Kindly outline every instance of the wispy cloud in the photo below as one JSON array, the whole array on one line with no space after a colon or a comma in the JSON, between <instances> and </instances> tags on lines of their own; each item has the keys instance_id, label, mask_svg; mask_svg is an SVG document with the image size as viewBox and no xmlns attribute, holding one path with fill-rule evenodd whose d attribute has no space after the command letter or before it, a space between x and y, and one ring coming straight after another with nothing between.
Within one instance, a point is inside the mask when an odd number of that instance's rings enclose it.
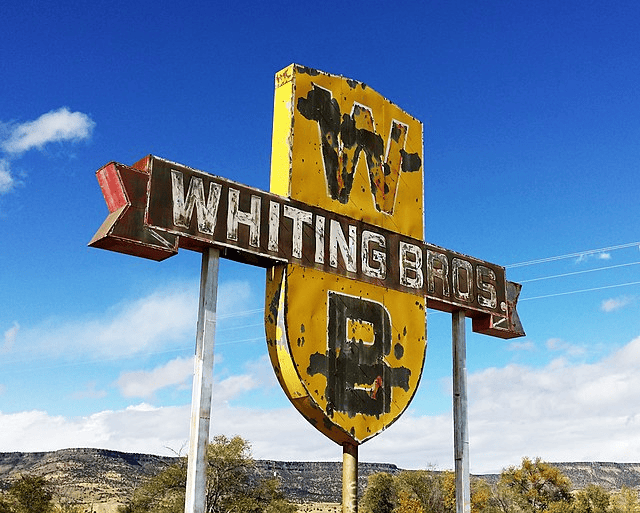
<instances>
[{"instance_id":1,"label":"wispy cloud","mask_svg":"<svg viewBox=\"0 0 640 513\"><path fill-rule=\"evenodd\" d=\"M35 120L12 126L9 135L1 144L2 149L8 154L20 154L34 148L41 148L48 143L68 141L77 141L89 138L96 123L87 115L80 112L71 112L68 108L64 107L42 115Z\"/></svg>"},{"instance_id":2,"label":"wispy cloud","mask_svg":"<svg viewBox=\"0 0 640 513\"><path fill-rule=\"evenodd\" d=\"M508 344L507 350L512 351L534 351L536 348L535 343L529 340L523 341L513 341Z\"/></svg>"},{"instance_id":3,"label":"wispy cloud","mask_svg":"<svg viewBox=\"0 0 640 513\"><path fill-rule=\"evenodd\" d=\"M71 398L75 400L90 399L100 399L107 396L107 391L103 390L97 390L97 381L91 381L86 384L84 389L76 392L71 395Z\"/></svg>"},{"instance_id":4,"label":"wispy cloud","mask_svg":"<svg viewBox=\"0 0 640 513\"><path fill-rule=\"evenodd\" d=\"M216 387L216 402L227 402L236 398L244 393L254 389L259 385L259 381L254 376L246 374L227 377L220 382L213 385Z\"/></svg>"},{"instance_id":5,"label":"wispy cloud","mask_svg":"<svg viewBox=\"0 0 640 513\"><path fill-rule=\"evenodd\" d=\"M0 159L0 194L6 193L12 189L15 185L15 181L11 173L9 161L5 159Z\"/></svg>"},{"instance_id":6,"label":"wispy cloud","mask_svg":"<svg viewBox=\"0 0 640 513\"><path fill-rule=\"evenodd\" d=\"M100 314L93 314L92 318L65 320L53 319L31 329L25 328L21 336L21 347L30 353L65 358L110 358L125 357L146 352L161 350L172 344L187 339L195 331L197 308L197 291L194 285L176 284L165 289L157 291L139 299L125 301Z\"/></svg>"},{"instance_id":7,"label":"wispy cloud","mask_svg":"<svg viewBox=\"0 0 640 513\"><path fill-rule=\"evenodd\" d=\"M574 344L571 344L559 338L549 338L546 343L546 347L551 351L563 352L568 356L579 356L585 354L585 348Z\"/></svg>"},{"instance_id":8,"label":"wispy cloud","mask_svg":"<svg viewBox=\"0 0 640 513\"><path fill-rule=\"evenodd\" d=\"M151 398L156 391L171 386L187 387L188 380L192 377L194 368L193 363L193 357L187 358L179 357L149 371L141 370L122 373L115 384L119 389L121 394L125 397Z\"/></svg>"},{"instance_id":9,"label":"wispy cloud","mask_svg":"<svg viewBox=\"0 0 640 513\"><path fill-rule=\"evenodd\" d=\"M611 312L625 307L634 302L635 298L631 296L622 296L617 298L611 298L603 301L601 305L601 309L605 312Z\"/></svg>"},{"instance_id":10,"label":"wispy cloud","mask_svg":"<svg viewBox=\"0 0 640 513\"><path fill-rule=\"evenodd\" d=\"M610 252L604 251L598 252L592 252L581 254L576 258L575 263L581 263L587 261L593 258L600 260L610 260L612 257Z\"/></svg>"},{"instance_id":11,"label":"wispy cloud","mask_svg":"<svg viewBox=\"0 0 640 513\"><path fill-rule=\"evenodd\" d=\"M149 371L141 370L122 373L114 385L119 389L122 396L128 398L139 397L147 400L152 399L156 392L166 387L176 387L180 389L191 388L194 370L193 357L186 358L178 357ZM258 387L263 387L275 384L275 380L267 358L263 358L258 361L246 364L248 372L244 374L229 376L221 380L215 380L214 387L216 391L215 398L216 403L224 403L240 397L241 395Z\"/></svg>"},{"instance_id":12,"label":"wispy cloud","mask_svg":"<svg viewBox=\"0 0 640 513\"><path fill-rule=\"evenodd\" d=\"M45 357L96 359L127 357L138 354L161 351L169 347L178 348L187 346L191 349L195 338L198 304L198 284L181 282L170 284L140 298L124 301L105 311L74 319L50 319L37 326L20 328L17 323L5 333L4 347L8 350L16 339L20 339L19 348L12 351L16 357L29 354ZM255 297L248 282L242 281L233 281L220 284L218 296L218 315L242 314L251 304Z\"/></svg>"},{"instance_id":13,"label":"wispy cloud","mask_svg":"<svg viewBox=\"0 0 640 513\"><path fill-rule=\"evenodd\" d=\"M4 332L4 342L2 348L0 348L0 353L5 352L9 352L13 347L20 327L18 323L14 322L13 326Z\"/></svg>"},{"instance_id":14,"label":"wispy cloud","mask_svg":"<svg viewBox=\"0 0 640 513\"><path fill-rule=\"evenodd\" d=\"M66 106L44 114L34 120L19 124L9 123L1 123L0 140L0 149L5 156L0 158L0 194L7 193L15 187L16 181L11 170L11 159L15 158L32 149L42 149L46 144L61 142L75 142L87 139L91 136L95 123L88 115L81 112L71 112Z\"/></svg>"}]
</instances>

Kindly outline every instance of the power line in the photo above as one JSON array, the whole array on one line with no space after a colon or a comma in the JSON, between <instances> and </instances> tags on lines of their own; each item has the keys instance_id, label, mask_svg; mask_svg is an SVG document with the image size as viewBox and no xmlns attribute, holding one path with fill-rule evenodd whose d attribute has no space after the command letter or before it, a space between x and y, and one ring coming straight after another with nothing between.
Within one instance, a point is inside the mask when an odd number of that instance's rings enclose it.
<instances>
[{"instance_id":1,"label":"power line","mask_svg":"<svg viewBox=\"0 0 640 513\"><path fill-rule=\"evenodd\" d=\"M640 241L597 249L593 249L579 252L556 256L543 258L522 262L511 264L504 267L506 268L514 268L521 267L554 261L585 256L598 253L602 253L636 246L640 248Z\"/></svg>"},{"instance_id":2,"label":"power line","mask_svg":"<svg viewBox=\"0 0 640 513\"><path fill-rule=\"evenodd\" d=\"M250 315L257 313L263 312L265 310L262 308L257 308L259 309L246 310L238 312L229 313L227 314L217 315L217 319L224 319L236 317L240 317Z\"/></svg>"},{"instance_id":3,"label":"power line","mask_svg":"<svg viewBox=\"0 0 640 513\"><path fill-rule=\"evenodd\" d=\"M581 274L599 271L613 269L623 267L640 264L640 261L630 263L620 264L592 269L577 271L566 273L541 277L517 281L521 284L544 280L564 277Z\"/></svg>"},{"instance_id":4,"label":"power line","mask_svg":"<svg viewBox=\"0 0 640 513\"><path fill-rule=\"evenodd\" d=\"M601 290L616 288L627 286L636 285L640 285L640 281L636 281L634 282L627 282L627 283L611 285L584 289L574 291L562 292L552 294L521 298L520 297L519 302L546 298L550 298L559 296L568 295Z\"/></svg>"}]
</instances>

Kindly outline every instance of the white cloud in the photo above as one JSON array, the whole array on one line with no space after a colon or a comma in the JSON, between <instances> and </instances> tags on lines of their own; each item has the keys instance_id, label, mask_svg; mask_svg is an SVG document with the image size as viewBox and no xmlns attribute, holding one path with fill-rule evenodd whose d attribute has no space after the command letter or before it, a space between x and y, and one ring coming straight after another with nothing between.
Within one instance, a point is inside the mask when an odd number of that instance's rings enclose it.
<instances>
[{"instance_id":1,"label":"white cloud","mask_svg":"<svg viewBox=\"0 0 640 513\"><path fill-rule=\"evenodd\" d=\"M526 340L522 342L518 341L513 341L508 344L507 350L514 351L535 351L536 347L534 342Z\"/></svg>"},{"instance_id":2,"label":"white cloud","mask_svg":"<svg viewBox=\"0 0 640 513\"><path fill-rule=\"evenodd\" d=\"M612 258L610 253L602 251L603 252L590 252L581 254L576 258L575 263L581 263L587 261L592 258L595 258L599 260L609 260Z\"/></svg>"},{"instance_id":3,"label":"white cloud","mask_svg":"<svg viewBox=\"0 0 640 513\"><path fill-rule=\"evenodd\" d=\"M15 186L15 181L11 173L9 162L5 159L0 159L0 194L8 192Z\"/></svg>"},{"instance_id":4,"label":"white cloud","mask_svg":"<svg viewBox=\"0 0 640 513\"><path fill-rule=\"evenodd\" d=\"M97 383L96 381L91 381L86 384L84 389L76 392L71 395L71 398L75 400L90 399L100 399L108 395L105 390L100 390L96 389Z\"/></svg>"},{"instance_id":5,"label":"white cloud","mask_svg":"<svg viewBox=\"0 0 640 513\"><path fill-rule=\"evenodd\" d=\"M214 401L217 403L225 403L241 395L242 393L247 392L257 387L259 382L251 375L246 374L244 375L231 376L214 384L215 392L215 397Z\"/></svg>"},{"instance_id":6,"label":"white cloud","mask_svg":"<svg viewBox=\"0 0 640 513\"><path fill-rule=\"evenodd\" d=\"M622 308L629 305L634 301L634 297L628 296L623 296L616 298L611 298L603 301L601 305L601 309L606 312L611 312Z\"/></svg>"},{"instance_id":7,"label":"white cloud","mask_svg":"<svg viewBox=\"0 0 640 513\"><path fill-rule=\"evenodd\" d=\"M637 369L640 359L640 337L631 341L628 345L596 363L571 366L558 359L541 370L513 364L501 369L487 369L469 377L471 446L476 459L471 464L486 469L490 466L498 470L503 466L517 463L522 456L539 456L550 461L640 461L640 416L629 406L637 403L640 380Z\"/></svg>"},{"instance_id":8,"label":"white cloud","mask_svg":"<svg viewBox=\"0 0 640 513\"><path fill-rule=\"evenodd\" d=\"M65 448L84 447L107 448L130 452L146 452L158 454L171 454L164 447L180 447L188 437L189 421L189 406L155 408L139 405L116 411L102 411L86 417L70 418L59 416L52 416L43 411L28 411L11 414L0 414L0 425L3 435L0 445L0 451L11 451L20 450L32 452L56 450Z\"/></svg>"},{"instance_id":9,"label":"white cloud","mask_svg":"<svg viewBox=\"0 0 640 513\"><path fill-rule=\"evenodd\" d=\"M195 336L197 312L197 292L193 285L175 284L165 289L159 290L139 299L122 302L99 316L94 315L91 319L70 320L66 321L57 319L50 320L34 328L23 328L21 335L21 346L25 351L42 355L72 358L105 358L124 357L145 352L157 351L187 340L191 342Z\"/></svg>"},{"instance_id":10,"label":"white cloud","mask_svg":"<svg viewBox=\"0 0 640 513\"><path fill-rule=\"evenodd\" d=\"M190 406L166 407L154 407L144 403L116 411L105 410L86 417L70 418L49 415L43 411L31 411L12 414L0 414L0 426L3 436L0 440L0 452L21 451L47 451L73 447L96 447L131 452L171 455L183 448L189 437ZM282 459L326 459L331 453L330 448L337 454L338 448L318 433L314 436L314 429L292 408L277 410L251 410L240 408L230 408L224 404L218 404L212 409L211 433L238 434L251 442L254 448L254 456L261 458ZM307 438L315 441L315 447L311 447L303 454L301 450Z\"/></svg>"},{"instance_id":11,"label":"white cloud","mask_svg":"<svg viewBox=\"0 0 640 513\"><path fill-rule=\"evenodd\" d=\"M583 347L571 344L559 338L549 338L546 343L546 347L551 351L561 351L569 356L579 356L585 354L585 348Z\"/></svg>"},{"instance_id":12,"label":"white cloud","mask_svg":"<svg viewBox=\"0 0 640 513\"><path fill-rule=\"evenodd\" d=\"M5 154L5 158L0 158L0 195L7 193L15 187L17 182L11 169L10 158L14 158L29 150L36 148L41 148L50 143L71 141L75 142L89 138L95 125L94 121L86 114L79 112L71 112L66 106L42 115L35 120L19 124L4 123L0 122L0 150Z\"/></svg>"},{"instance_id":13,"label":"white cloud","mask_svg":"<svg viewBox=\"0 0 640 513\"><path fill-rule=\"evenodd\" d=\"M142 370L122 373L116 382L121 394L125 397L134 397L151 398L156 391L169 386L190 386L190 381L187 385L187 381L192 378L194 369L193 362L193 357L187 358L178 357L150 371Z\"/></svg>"},{"instance_id":14,"label":"white cloud","mask_svg":"<svg viewBox=\"0 0 640 513\"><path fill-rule=\"evenodd\" d=\"M20 350L32 354L65 358L110 358L125 357L147 352L155 352L169 347L178 348L185 347L192 348L195 338L198 304L198 288L196 283L174 283L138 299L124 301L99 314L95 314L90 318L68 320L52 319L32 328L23 327L20 331ZM220 284L218 296L218 317L233 316L241 317L246 313L256 316L254 311L247 309L255 298L248 281L231 281Z\"/></svg>"},{"instance_id":15,"label":"white cloud","mask_svg":"<svg viewBox=\"0 0 640 513\"><path fill-rule=\"evenodd\" d=\"M640 387L640 336L598 362L588 364L570 365L560 358L541 368L510 364L502 368L489 368L468 376L470 461L472 473L499 471L506 466L518 464L523 456L539 456L548 461L607 461L640 462L640 414L631 406L637 404ZM102 411L83 418L66 418L35 411L0 415L0 451L40 451L71 447L98 447L134 452L168 454L183 447L188 438L190 407L152 407L145 403L116 411ZM306 422L293 407L269 409L259 407L234 407L229 400L257 387L261 382L252 373L227 377L215 386L211 433L237 434L251 441L255 458L285 460L340 460L341 448L327 439ZM417 414L410 405L409 410L385 431L360 447L360 461L374 461L394 463L403 468L424 468L434 464L440 468L453 468L452 414L437 415ZM282 391L276 388L268 393L282 395Z\"/></svg>"},{"instance_id":16,"label":"white cloud","mask_svg":"<svg viewBox=\"0 0 640 513\"><path fill-rule=\"evenodd\" d=\"M12 126L8 138L2 142L1 146L4 151L11 154L20 154L34 148L40 148L49 143L67 141L77 141L89 138L96 123L87 115L80 112L70 112L68 108L64 107L42 115L35 120Z\"/></svg>"},{"instance_id":17,"label":"white cloud","mask_svg":"<svg viewBox=\"0 0 640 513\"><path fill-rule=\"evenodd\" d=\"M16 339L18 331L19 331L20 327L18 323L14 322L13 326L4 332L4 342L0 352L7 352L12 349Z\"/></svg>"}]
</instances>

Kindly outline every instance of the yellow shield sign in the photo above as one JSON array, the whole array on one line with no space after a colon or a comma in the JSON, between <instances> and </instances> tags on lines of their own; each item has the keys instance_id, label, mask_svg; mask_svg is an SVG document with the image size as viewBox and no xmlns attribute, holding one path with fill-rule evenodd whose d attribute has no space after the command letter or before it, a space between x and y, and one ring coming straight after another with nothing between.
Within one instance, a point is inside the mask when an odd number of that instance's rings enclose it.
<instances>
[{"instance_id":1,"label":"yellow shield sign","mask_svg":"<svg viewBox=\"0 0 640 513\"><path fill-rule=\"evenodd\" d=\"M270 358L281 386L295 407L319 430L338 444L360 444L386 428L405 411L418 386L426 353L426 307L424 297L380 286L389 270L399 266L399 256L390 252L383 237L371 229L371 225L422 241L423 237L423 159L422 124L363 83L292 64L276 75L271 181L271 192L335 213L336 220L290 207L282 211L281 227L291 227L294 257L308 256L309 265L290 263L267 270L265 321ZM319 269L326 265L344 271L338 275ZM337 218L353 220L346 224Z\"/></svg>"}]
</instances>

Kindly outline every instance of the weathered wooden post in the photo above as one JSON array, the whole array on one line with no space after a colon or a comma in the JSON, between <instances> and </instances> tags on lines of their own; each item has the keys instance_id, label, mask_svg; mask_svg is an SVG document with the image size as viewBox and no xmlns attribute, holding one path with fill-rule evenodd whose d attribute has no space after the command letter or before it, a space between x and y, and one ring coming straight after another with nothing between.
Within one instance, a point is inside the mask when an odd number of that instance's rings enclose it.
<instances>
[{"instance_id":1,"label":"weathered wooden post","mask_svg":"<svg viewBox=\"0 0 640 513\"><path fill-rule=\"evenodd\" d=\"M456 500L456 513L470 513L470 489L469 456L468 420L467 411L467 383L465 315L463 310L457 310L452 313L452 343L453 365L453 401L454 435L455 484Z\"/></svg>"},{"instance_id":2,"label":"weathered wooden post","mask_svg":"<svg viewBox=\"0 0 640 513\"><path fill-rule=\"evenodd\" d=\"M193 384L187 477L185 501L185 513L204 513L206 505L206 472L207 468L206 453L209 439L212 393L215 336L217 310L217 297L219 262L219 249L208 248L203 252L200 288Z\"/></svg>"}]
</instances>

